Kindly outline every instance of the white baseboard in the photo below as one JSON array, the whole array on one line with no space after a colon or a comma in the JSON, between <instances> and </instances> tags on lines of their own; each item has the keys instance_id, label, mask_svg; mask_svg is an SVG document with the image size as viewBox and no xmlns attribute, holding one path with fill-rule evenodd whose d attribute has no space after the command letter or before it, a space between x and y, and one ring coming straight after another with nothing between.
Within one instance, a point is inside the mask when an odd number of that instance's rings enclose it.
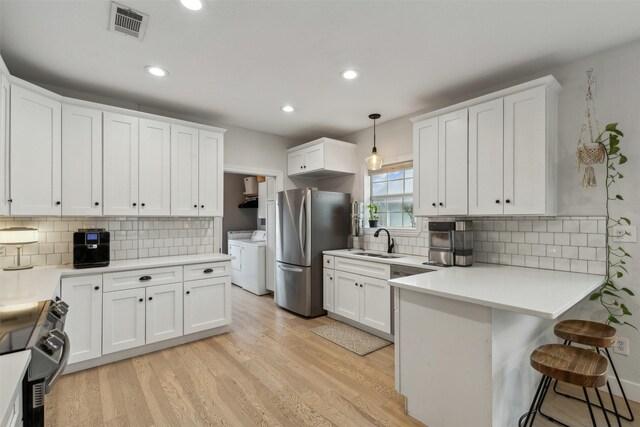
<instances>
[{"instance_id":1,"label":"white baseboard","mask_svg":"<svg viewBox=\"0 0 640 427\"><path fill-rule=\"evenodd\" d=\"M640 403L640 384L621 378L621 382L624 389L626 395L628 399L638 403ZM614 395L622 397L621 391L615 378L616 377L612 375L608 377L611 388Z\"/></svg>"}]
</instances>

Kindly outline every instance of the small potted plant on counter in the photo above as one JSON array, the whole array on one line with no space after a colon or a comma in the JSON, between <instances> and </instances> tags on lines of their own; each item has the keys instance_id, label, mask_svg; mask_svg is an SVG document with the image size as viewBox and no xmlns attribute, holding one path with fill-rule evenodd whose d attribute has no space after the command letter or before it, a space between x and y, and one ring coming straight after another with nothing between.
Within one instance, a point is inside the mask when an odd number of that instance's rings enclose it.
<instances>
[{"instance_id":1,"label":"small potted plant on counter","mask_svg":"<svg viewBox=\"0 0 640 427\"><path fill-rule=\"evenodd\" d=\"M378 207L375 203L371 202L370 203L367 207L369 212L369 227L372 228L377 228L378 226L378 222L379 218L378 213Z\"/></svg>"}]
</instances>

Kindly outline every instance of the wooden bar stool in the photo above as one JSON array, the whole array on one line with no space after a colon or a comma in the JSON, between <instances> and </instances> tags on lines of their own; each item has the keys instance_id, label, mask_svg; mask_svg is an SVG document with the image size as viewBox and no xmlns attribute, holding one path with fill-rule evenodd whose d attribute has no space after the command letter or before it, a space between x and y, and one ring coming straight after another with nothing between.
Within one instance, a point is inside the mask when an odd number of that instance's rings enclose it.
<instances>
[{"instance_id":1,"label":"wooden bar stool","mask_svg":"<svg viewBox=\"0 0 640 427\"><path fill-rule=\"evenodd\" d=\"M582 320L565 320L555 324L554 331L555 335L565 340L565 345L570 345L574 343L595 347L598 353L604 351L614 374L627 408L628 416L623 415L619 413L610 385L608 380L606 385L612 401L613 411L607 409L608 412L615 414L618 420L618 425L621 426L620 417L632 422L635 419L629 402L608 349L615 344L617 331L612 326L597 322ZM584 400L556 390L557 380L553 388L554 392L563 396L579 400Z\"/></svg>"},{"instance_id":2,"label":"wooden bar stool","mask_svg":"<svg viewBox=\"0 0 640 427\"><path fill-rule=\"evenodd\" d=\"M558 344L546 344L535 349L530 357L530 365L542 374L540 382L528 412L520 418L519 427L532 426L536 415L541 409L552 379L558 380L566 383L582 387L593 426L597 426L587 391L587 388L594 388L599 401L608 427L611 426L598 389L606 383L606 375L608 367L607 359L601 355L586 349ZM568 425L547 416L547 418L563 426Z\"/></svg>"}]
</instances>

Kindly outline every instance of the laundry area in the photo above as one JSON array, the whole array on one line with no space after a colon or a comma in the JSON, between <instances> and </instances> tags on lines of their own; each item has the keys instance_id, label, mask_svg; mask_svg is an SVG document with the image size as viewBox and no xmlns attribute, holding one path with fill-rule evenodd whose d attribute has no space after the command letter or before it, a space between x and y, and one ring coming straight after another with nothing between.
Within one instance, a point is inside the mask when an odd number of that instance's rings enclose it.
<instances>
[{"instance_id":1,"label":"laundry area","mask_svg":"<svg viewBox=\"0 0 640 427\"><path fill-rule=\"evenodd\" d=\"M224 173L224 209L223 232L223 249L226 253L235 257L231 262L231 279L233 284L257 295L263 295L273 291L274 287L275 235L275 177L249 176L245 174Z\"/></svg>"}]
</instances>

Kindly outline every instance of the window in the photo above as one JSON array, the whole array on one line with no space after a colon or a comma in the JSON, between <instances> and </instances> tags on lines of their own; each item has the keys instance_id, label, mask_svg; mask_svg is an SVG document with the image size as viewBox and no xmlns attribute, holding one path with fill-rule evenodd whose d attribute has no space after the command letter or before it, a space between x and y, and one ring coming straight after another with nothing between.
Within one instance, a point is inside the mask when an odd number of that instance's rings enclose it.
<instances>
[{"instance_id":1,"label":"window","mask_svg":"<svg viewBox=\"0 0 640 427\"><path fill-rule=\"evenodd\" d=\"M412 162L403 162L389 165L378 171L370 171L370 201L378 206L379 224L382 227L396 227L415 228L415 219L413 213L413 167Z\"/></svg>"}]
</instances>

